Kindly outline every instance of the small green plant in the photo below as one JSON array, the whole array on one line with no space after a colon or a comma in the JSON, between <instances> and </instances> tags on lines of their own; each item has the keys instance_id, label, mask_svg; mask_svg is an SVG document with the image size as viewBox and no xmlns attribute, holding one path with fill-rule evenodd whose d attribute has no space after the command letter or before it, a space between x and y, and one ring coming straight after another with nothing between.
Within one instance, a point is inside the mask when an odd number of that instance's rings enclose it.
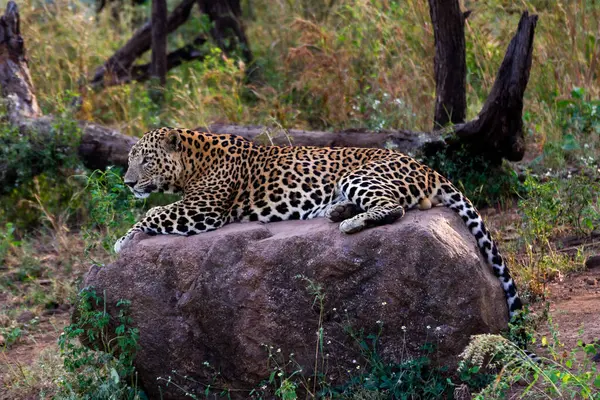
<instances>
[{"instance_id":1,"label":"small green plant","mask_svg":"<svg viewBox=\"0 0 600 400\"><path fill-rule=\"evenodd\" d=\"M0 332L4 338L4 347L9 348L21 338L23 332L21 328L17 326L5 328L0 328Z\"/></svg>"},{"instance_id":2,"label":"small green plant","mask_svg":"<svg viewBox=\"0 0 600 400\"><path fill-rule=\"evenodd\" d=\"M65 328L59 339L59 346L67 375L60 380L58 398L103 399L124 399L131 400L144 399L145 395L136 386L137 380L133 362L136 356L139 333L136 328L131 327L131 319L128 315L129 300L119 300L116 305L119 309L118 315L114 317L107 313L105 299L96 294L95 290L87 288L80 292L77 304L77 316L74 322ZM84 340L88 346L84 346L77 341Z\"/></svg>"},{"instance_id":3,"label":"small green plant","mask_svg":"<svg viewBox=\"0 0 600 400\"><path fill-rule=\"evenodd\" d=\"M447 367L435 367L431 361L435 354L435 345L431 343L425 343L421 348L423 354L415 358L407 358L398 362L384 362L376 348L383 328L383 323L378 323L379 329L378 334L370 334L365 337L362 333L356 333L350 327L346 327L346 331L358 344L365 368L358 368L352 372L349 380L343 386L324 388L321 395L334 398L352 398L357 395L379 398L408 399L435 399L452 397L454 385L448 377ZM405 328L402 333L406 333Z\"/></svg>"},{"instance_id":4,"label":"small green plant","mask_svg":"<svg viewBox=\"0 0 600 400\"><path fill-rule=\"evenodd\" d=\"M598 200L598 195L600 192L600 182L595 174L591 177L580 174L567 179L564 184L564 188L562 191L566 196L565 200L566 216L567 223L574 228L577 234L581 236L585 236L590 234L600 226L600 204Z\"/></svg>"},{"instance_id":5,"label":"small green plant","mask_svg":"<svg viewBox=\"0 0 600 400\"><path fill-rule=\"evenodd\" d=\"M14 236L15 228L12 223L6 223L4 229L0 229L0 266L2 265L9 252L11 248L16 247L20 245L20 241L16 240Z\"/></svg>"},{"instance_id":6,"label":"small green plant","mask_svg":"<svg viewBox=\"0 0 600 400\"><path fill-rule=\"evenodd\" d=\"M94 170L87 178L87 185L83 192L89 193L89 218L84 233L84 238L88 244L85 250L87 254L99 244L108 252L112 252L113 243L134 224L139 213L136 209L136 201L124 183L120 173L113 168L108 167L106 171Z\"/></svg>"},{"instance_id":7,"label":"small green plant","mask_svg":"<svg viewBox=\"0 0 600 400\"><path fill-rule=\"evenodd\" d=\"M525 255L523 262L525 269L522 278L528 282L530 288L534 294L543 295L546 282L560 273L568 272L577 269L580 264L581 252L574 257L556 250L554 239L561 236L565 232L573 233L583 237L590 234L600 226L600 205L597 194L600 189L600 184L593 175L589 176L581 174L562 179L550 178L543 182L534 176L528 175L523 184L524 194L519 203L519 209L522 216L522 222L519 230L522 248Z\"/></svg>"},{"instance_id":8,"label":"small green plant","mask_svg":"<svg viewBox=\"0 0 600 400\"><path fill-rule=\"evenodd\" d=\"M568 99L558 100L556 104L558 110L560 125L563 130L565 137L565 143L569 145L569 141L575 141L575 137L581 135L600 134L600 100L589 100L589 95L586 94L584 89L580 87L574 87L571 91L571 97Z\"/></svg>"},{"instance_id":9,"label":"small green plant","mask_svg":"<svg viewBox=\"0 0 600 400\"><path fill-rule=\"evenodd\" d=\"M540 182L538 179L528 175L523 185L527 194L525 198L519 202L519 208L523 215L523 223L525 228L522 232L526 241L535 247L546 246L563 216L565 211L565 204L558 194L560 193L560 184L558 180L552 179L546 182Z\"/></svg>"},{"instance_id":10,"label":"small green plant","mask_svg":"<svg viewBox=\"0 0 600 400\"><path fill-rule=\"evenodd\" d=\"M62 168L75 167L79 162L76 151L81 135L81 130L74 119L65 114L58 117L51 123L50 128L38 133L34 131L23 135L18 128L6 123L0 124L0 157L3 161L2 176L5 185L0 189L0 193L5 193L18 186L27 182L36 175L43 172L53 174Z\"/></svg>"},{"instance_id":11,"label":"small green plant","mask_svg":"<svg viewBox=\"0 0 600 400\"><path fill-rule=\"evenodd\" d=\"M476 207L480 207L504 203L522 190L522 186L515 171L507 165L499 166L494 166L483 156L470 153L464 150L454 152L451 157L443 152L439 152L435 155L424 160L426 164L446 177L473 202Z\"/></svg>"},{"instance_id":12,"label":"small green plant","mask_svg":"<svg viewBox=\"0 0 600 400\"><path fill-rule=\"evenodd\" d=\"M589 358L597 351L597 347L593 345L585 345L580 341L570 353L564 352L557 354L554 346L549 346L550 357L544 358L541 364L535 363L515 344L502 336L485 334L473 336L470 343L461 355L462 360L459 364L459 372L464 379L469 382L477 381L481 382L490 381L473 398L478 400L497 399L504 399L509 389L520 386L520 398L572 398L595 399L600 398L600 374L595 364ZM545 336L542 340L542 345L548 345ZM585 354L580 362L580 353ZM526 385L516 385L518 381ZM488 379L493 376L492 380Z\"/></svg>"}]
</instances>

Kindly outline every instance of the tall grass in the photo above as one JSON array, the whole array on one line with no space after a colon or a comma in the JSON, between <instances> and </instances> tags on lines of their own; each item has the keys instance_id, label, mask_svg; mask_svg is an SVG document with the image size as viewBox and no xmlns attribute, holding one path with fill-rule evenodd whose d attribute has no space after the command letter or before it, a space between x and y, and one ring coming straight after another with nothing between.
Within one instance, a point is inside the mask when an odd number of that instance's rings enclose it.
<instances>
[{"instance_id":1,"label":"tall grass","mask_svg":"<svg viewBox=\"0 0 600 400\"><path fill-rule=\"evenodd\" d=\"M247 33L260 70L259 79L250 85L242 84L244 65L217 52L206 61L186 64L170 72L166 94L167 102L159 109L148 99L147 84L134 84L109 88L96 92L86 89L86 83L93 71L130 37L134 30L133 20L147 17L148 9L126 7L119 22L112 21L108 12L96 17L92 8L79 0L57 0L52 3L36 0L25 0L21 4L24 34L29 53L33 77L42 106L50 113L57 99L83 93L88 106L80 117L114 125L131 134L139 134L151 127L165 123L193 127L218 120L240 123L276 123L286 127L329 129L364 127L372 129L393 128L430 130L435 96L433 72L433 35L427 2L411 0L399 3L385 0L332 1L302 0L251 0L244 4ZM599 56L599 4L596 0L520 1L497 0L481 2L464 0L463 6L473 11L466 24L469 118L476 115L490 90L505 50L516 28L520 12L526 9L541 16L536 31L533 65L525 103L532 147L541 150L545 142L560 140L561 131L555 122L556 102L568 96L574 86L585 87L587 95L596 98L600 93ZM183 28L170 41L171 50L189 39L191 28ZM188 25L202 27L201 17L196 9Z\"/></svg>"}]
</instances>

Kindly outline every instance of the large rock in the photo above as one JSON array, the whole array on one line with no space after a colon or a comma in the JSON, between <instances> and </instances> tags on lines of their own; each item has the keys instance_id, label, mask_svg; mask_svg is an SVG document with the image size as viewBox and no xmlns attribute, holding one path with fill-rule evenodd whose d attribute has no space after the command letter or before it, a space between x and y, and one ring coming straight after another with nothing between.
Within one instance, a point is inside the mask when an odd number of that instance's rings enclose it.
<instances>
[{"instance_id":1,"label":"large rock","mask_svg":"<svg viewBox=\"0 0 600 400\"><path fill-rule=\"evenodd\" d=\"M507 326L508 314L500 284L480 256L473 238L459 217L443 207L423 212L410 212L398 222L351 235L338 232L338 225L323 219L266 224L254 223L228 225L216 231L190 237L137 235L115 263L102 268L92 267L83 283L106 293L109 312L116 316L114 305L120 299L131 299L131 315L140 332L140 347L136 362L140 381L152 398L158 396L160 385L164 398L184 398L184 393L156 377L172 377L189 390L203 392L204 387L196 382L213 382L216 370L220 372L218 386L251 390L273 371L265 345L272 346L274 355L283 365L291 357L302 367L304 376L310 377L314 366L320 308L308 281L297 276L302 275L321 286L325 298L322 317L323 353L318 356L320 370L334 383L348 379L348 371L365 364L356 341L348 331L379 334L378 351L386 361L400 361L419 354L420 347L427 342L437 344L434 360L452 367L472 334L497 332Z\"/></svg>"}]
</instances>

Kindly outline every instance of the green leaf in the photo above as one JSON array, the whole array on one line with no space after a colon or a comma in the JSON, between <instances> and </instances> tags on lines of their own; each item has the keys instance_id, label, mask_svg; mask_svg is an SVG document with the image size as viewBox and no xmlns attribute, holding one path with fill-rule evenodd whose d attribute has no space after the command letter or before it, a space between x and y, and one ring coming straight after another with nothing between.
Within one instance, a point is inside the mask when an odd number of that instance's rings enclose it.
<instances>
[{"instance_id":1,"label":"green leaf","mask_svg":"<svg viewBox=\"0 0 600 400\"><path fill-rule=\"evenodd\" d=\"M571 92L571 94L572 98L579 99L583 99L584 95L585 95L585 91L583 88L579 87L574 87Z\"/></svg>"},{"instance_id":2,"label":"green leaf","mask_svg":"<svg viewBox=\"0 0 600 400\"><path fill-rule=\"evenodd\" d=\"M114 369L116 368L111 368L110 372L110 376L114 383L117 384L119 383L120 379L118 372Z\"/></svg>"},{"instance_id":3,"label":"green leaf","mask_svg":"<svg viewBox=\"0 0 600 400\"><path fill-rule=\"evenodd\" d=\"M599 388L600 390L600 375L597 375L593 383L594 387Z\"/></svg>"},{"instance_id":4,"label":"green leaf","mask_svg":"<svg viewBox=\"0 0 600 400\"><path fill-rule=\"evenodd\" d=\"M561 148L566 151L571 151L579 149L580 146L574 136L570 134L568 134L564 136L563 141Z\"/></svg>"}]
</instances>

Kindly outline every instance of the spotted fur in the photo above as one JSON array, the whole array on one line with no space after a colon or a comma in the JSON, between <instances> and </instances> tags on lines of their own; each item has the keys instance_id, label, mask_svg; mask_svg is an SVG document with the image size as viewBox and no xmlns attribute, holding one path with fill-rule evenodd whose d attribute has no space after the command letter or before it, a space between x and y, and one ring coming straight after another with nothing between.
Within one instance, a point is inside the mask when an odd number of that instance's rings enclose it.
<instances>
[{"instance_id":1,"label":"spotted fur","mask_svg":"<svg viewBox=\"0 0 600 400\"><path fill-rule=\"evenodd\" d=\"M523 306L508 269L481 217L470 201L445 178L430 168L399 152L385 149L295 147L260 146L235 135L218 135L181 129L162 128L145 134L130 151L129 168L125 176L125 182L137 197L146 197L152 192L183 192L183 199L170 205L153 208L121 238L115 243L115 251L119 252L135 233L191 235L216 229L232 221L253 221L272 222L286 220L326 217L335 222L340 222L340 230L348 234L358 232L368 227L390 223L402 217L407 209L417 207L423 210L441 204L458 213L476 239L480 251L502 284L511 317Z\"/></svg>"}]
</instances>

